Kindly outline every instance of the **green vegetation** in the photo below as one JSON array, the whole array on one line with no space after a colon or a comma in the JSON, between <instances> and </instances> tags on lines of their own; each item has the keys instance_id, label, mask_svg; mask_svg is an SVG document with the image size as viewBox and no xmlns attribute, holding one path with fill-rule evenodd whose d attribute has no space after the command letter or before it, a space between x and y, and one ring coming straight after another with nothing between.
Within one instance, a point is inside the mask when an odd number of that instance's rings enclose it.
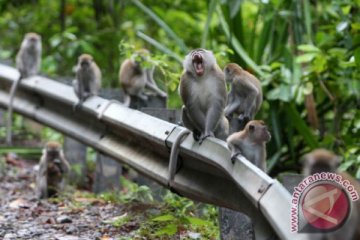
<instances>
[{"instance_id":1,"label":"green vegetation","mask_svg":"<svg viewBox=\"0 0 360 240\"><path fill-rule=\"evenodd\" d=\"M2 35L0 46L0 58L13 60L24 33L34 31L42 35L44 48L42 72L51 76L73 76L72 69L79 54L86 52L93 55L101 68L104 76L103 87L118 87L117 74L121 61L135 49L148 48L152 53L151 62L158 66L156 75L161 87L166 87L170 94L169 107L180 107L181 102L177 94L177 86L182 68L179 62L190 48L204 47L213 50L221 67L229 61L237 62L262 80L265 99L262 109L257 118L266 120L272 131L273 139L268 146L270 172L271 176L284 171L298 171L300 157L306 152L317 147L324 147L332 150L344 157L343 168L360 177L359 137L360 121L359 114L360 90L360 23L360 1L323 0L319 1L276 0L266 1L249 0L245 1L215 0L203 1L167 0L163 1L139 0L118 1L108 0L103 1L65 0L60 1L30 0L13 1L3 0L0 4L0 31Z\"/></svg>"},{"instance_id":2,"label":"green vegetation","mask_svg":"<svg viewBox=\"0 0 360 240\"><path fill-rule=\"evenodd\" d=\"M127 225L136 225L131 239L159 239L157 238L167 239L171 236L177 236L182 234L187 240L186 236L191 235L198 236L191 239L218 239L219 230L217 223L217 207L200 203L195 203L189 199L183 198L167 190L160 195L161 201L154 200L153 193L147 186L140 186L124 178L120 178L123 188L120 192L106 192L98 195L91 193L79 191L75 191L69 187L68 191L58 198L53 198L49 200L55 203L66 202L65 207L74 211L84 209L86 205L100 203L106 203L119 204L124 206L123 212L119 215L104 222L119 228L126 228Z\"/></svg>"},{"instance_id":3,"label":"green vegetation","mask_svg":"<svg viewBox=\"0 0 360 240\"><path fill-rule=\"evenodd\" d=\"M122 182L124 189L118 196L112 192L100 195L100 198L107 200L111 199L115 202L125 203L136 208L136 202L139 209L145 209L145 211L136 211L125 215L119 216L110 223L119 227L131 221L136 221L141 222L140 226L135 235L151 239L155 239L159 237L172 236L175 234L180 234L188 231L198 233L202 239L216 239L219 232L217 224L217 208L209 205L197 203L196 204L192 201L181 197L168 191L163 194L161 204L153 199L151 190L146 186L140 186L127 180L122 177Z\"/></svg>"},{"instance_id":4,"label":"green vegetation","mask_svg":"<svg viewBox=\"0 0 360 240\"><path fill-rule=\"evenodd\" d=\"M268 145L268 162L270 175L275 176L280 172L291 171L299 172L301 155L315 148L323 147L334 151L344 158L341 167L360 179L360 0L320 0L316 1L304 0L219 0L197 1L175 0L128 0L124 1L104 0L64 0L58 1L36 0L1 0L0 5L0 59L7 60L14 59L20 43L25 33L31 31L41 33L43 41L43 54L42 73L55 78L59 76L73 76L72 70L79 55L84 52L92 54L102 70L103 76L103 87L120 87L117 78L120 63L135 49L148 48L152 54L150 62L157 65L156 78L161 88L167 88L169 95L168 106L178 108L182 105L176 90L182 68L180 61L190 49L201 47L210 49L214 52L221 68L229 61L238 63L261 79L264 93L264 103L256 118L265 120L271 130L273 138ZM160 217L154 217L147 225L150 229L153 225L164 226L163 231L168 233L175 230L175 225L184 224L193 220L178 213L170 212ZM59 137L48 131L40 137ZM141 193L146 195L147 189L138 189ZM15 126L21 126L16 120ZM4 131L0 129L1 137Z\"/></svg>"}]
</instances>

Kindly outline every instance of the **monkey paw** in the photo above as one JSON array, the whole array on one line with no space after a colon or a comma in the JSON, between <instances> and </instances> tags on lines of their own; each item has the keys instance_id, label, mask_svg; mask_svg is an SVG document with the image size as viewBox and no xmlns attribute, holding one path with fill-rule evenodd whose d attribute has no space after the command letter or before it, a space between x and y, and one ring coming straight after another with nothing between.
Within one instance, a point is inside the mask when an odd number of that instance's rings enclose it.
<instances>
[{"instance_id":1,"label":"monkey paw","mask_svg":"<svg viewBox=\"0 0 360 240\"><path fill-rule=\"evenodd\" d=\"M242 153L238 152L232 155L231 156L231 160L232 164L234 164L236 160L237 156L241 156L241 154Z\"/></svg>"},{"instance_id":2,"label":"monkey paw","mask_svg":"<svg viewBox=\"0 0 360 240\"><path fill-rule=\"evenodd\" d=\"M232 114L225 114L225 117L230 121L232 118Z\"/></svg>"},{"instance_id":3,"label":"monkey paw","mask_svg":"<svg viewBox=\"0 0 360 240\"><path fill-rule=\"evenodd\" d=\"M137 97L141 99L142 101L146 101L150 98L146 95L144 94L138 94Z\"/></svg>"},{"instance_id":4,"label":"monkey paw","mask_svg":"<svg viewBox=\"0 0 360 240\"><path fill-rule=\"evenodd\" d=\"M206 138L210 137L214 137L214 135L212 134L205 134L207 135L202 135L204 136L200 137L199 141L199 145L201 145Z\"/></svg>"},{"instance_id":5,"label":"monkey paw","mask_svg":"<svg viewBox=\"0 0 360 240\"><path fill-rule=\"evenodd\" d=\"M244 128L246 124L250 121L250 117L243 114L241 114L238 116L238 120L241 126L243 126L240 128Z\"/></svg>"},{"instance_id":6,"label":"monkey paw","mask_svg":"<svg viewBox=\"0 0 360 240\"><path fill-rule=\"evenodd\" d=\"M79 102L73 105L73 111L77 111L81 109L82 107L82 102L79 101Z\"/></svg>"},{"instance_id":7,"label":"monkey paw","mask_svg":"<svg viewBox=\"0 0 360 240\"><path fill-rule=\"evenodd\" d=\"M159 96L163 98L167 98L169 96L165 93L161 93Z\"/></svg>"},{"instance_id":8,"label":"monkey paw","mask_svg":"<svg viewBox=\"0 0 360 240\"><path fill-rule=\"evenodd\" d=\"M193 130L193 137L195 141L199 141L201 138L201 133L197 130Z\"/></svg>"}]
</instances>

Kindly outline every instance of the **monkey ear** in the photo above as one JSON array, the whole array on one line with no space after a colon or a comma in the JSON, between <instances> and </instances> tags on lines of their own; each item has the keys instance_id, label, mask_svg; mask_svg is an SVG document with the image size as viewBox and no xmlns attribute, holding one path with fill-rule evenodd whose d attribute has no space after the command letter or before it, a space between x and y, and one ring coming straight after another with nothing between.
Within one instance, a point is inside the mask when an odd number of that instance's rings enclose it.
<instances>
[{"instance_id":1,"label":"monkey ear","mask_svg":"<svg viewBox=\"0 0 360 240\"><path fill-rule=\"evenodd\" d=\"M227 74L231 76L232 74L232 72L230 68L228 67L227 66L225 70L226 74Z\"/></svg>"},{"instance_id":2,"label":"monkey ear","mask_svg":"<svg viewBox=\"0 0 360 240\"><path fill-rule=\"evenodd\" d=\"M255 127L254 125L249 125L249 129L250 131L254 131Z\"/></svg>"},{"instance_id":3,"label":"monkey ear","mask_svg":"<svg viewBox=\"0 0 360 240\"><path fill-rule=\"evenodd\" d=\"M311 154L305 154L300 160L300 161L303 165L308 164L313 165L314 161L313 157L311 157Z\"/></svg>"}]
</instances>

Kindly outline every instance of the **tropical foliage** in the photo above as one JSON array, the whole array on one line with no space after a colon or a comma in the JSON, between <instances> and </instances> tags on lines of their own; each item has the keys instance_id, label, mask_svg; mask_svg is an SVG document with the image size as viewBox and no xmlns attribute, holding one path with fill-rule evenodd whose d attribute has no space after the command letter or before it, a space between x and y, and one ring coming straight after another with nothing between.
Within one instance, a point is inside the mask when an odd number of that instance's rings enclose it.
<instances>
[{"instance_id":1,"label":"tropical foliage","mask_svg":"<svg viewBox=\"0 0 360 240\"><path fill-rule=\"evenodd\" d=\"M179 107L181 102L177 94L178 79L182 69L180 61L191 48L204 47L214 52L221 67L230 61L237 62L262 80L265 99L261 112L256 116L265 120L272 130L273 139L268 146L269 165L271 175L286 171L299 171L299 158L309 150L318 147L324 147L333 150L345 158L341 167L360 177L360 133L360 82L360 0L321 0L317 1L305 0L216 0L202 1L168 0L159 1L149 0L128 0L124 1L104 0L64 0L58 1L36 0L21 0L17 1L4 0L0 1L0 59L13 59L24 33L34 31L42 35L44 48L42 72L51 76L71 76L78 55L84 52L92 54L101 67L104 78L104 87L118 87L117 73L121 62L132 49L147 48L151 50L154 62L158 64L157 78L161 87L166 87L170 93L169 107Z\"/></svg>"}]
</instances>

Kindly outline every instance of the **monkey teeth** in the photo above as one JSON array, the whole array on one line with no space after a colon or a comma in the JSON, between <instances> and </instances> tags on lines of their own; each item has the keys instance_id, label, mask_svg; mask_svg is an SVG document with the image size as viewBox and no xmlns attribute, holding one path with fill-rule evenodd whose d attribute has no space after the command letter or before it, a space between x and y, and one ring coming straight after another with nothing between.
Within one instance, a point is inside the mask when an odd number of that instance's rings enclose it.
<instances>
[{"instance_id":1,"label":"monkey teeth","mask_svg":"<svg viewBox=\"0 0 360 240\"><path fill-rule=\"evenodd\" d=\"M193 57L193 65L197 75L202 76L204 72L204 68L203 59L201 54L194 54Z\"/></svg>"}]
</instances>

